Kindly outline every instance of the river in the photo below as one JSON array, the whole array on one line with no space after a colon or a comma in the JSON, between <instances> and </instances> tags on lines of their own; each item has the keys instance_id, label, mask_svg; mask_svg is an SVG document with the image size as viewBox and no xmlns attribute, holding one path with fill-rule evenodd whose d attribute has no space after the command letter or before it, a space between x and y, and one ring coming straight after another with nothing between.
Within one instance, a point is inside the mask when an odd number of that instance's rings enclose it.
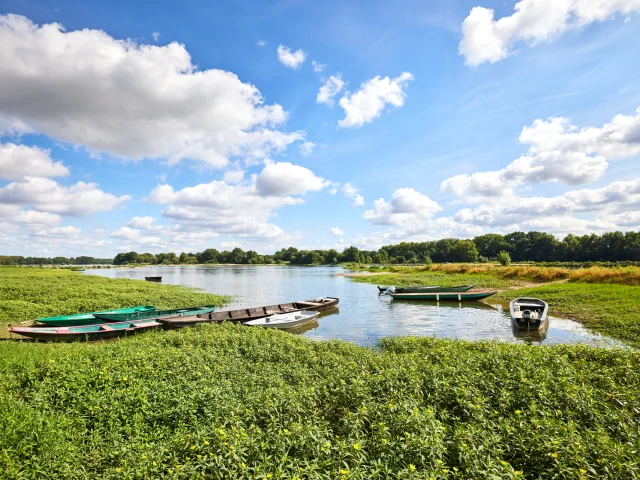
<instances>
[{"instance_id":1,"label":"river","mask_svg":"<svg viewBox=\"0 0 640 480\"><path fill-rule=\"evenodd\" d=\"M486 302L450 303L395 301L387 296L379 296L375 285L354 282L349 278L338 274L347 272L341 267L313 267L223 265L219 266L156 266L144 268L94 269L86 270L87 274L116 278L142 279L146 276L163 276L163 283L196 287L208 292L233 296L233 301L226 308L250 307L323 297L340 297L339 309L322 314L318 321L300 334L318 340L341 339L361 345L372 345L381 337L404 336L431 336L470 340L496 339L500 341L540 344L568 344L583 343L605 347L622 346L618 341L590 332L579 323L571 320L552 317L546 334L513 332L507 307L506 313L501 305L491 305L491 297Z\"/></svg>"}]
</instances>

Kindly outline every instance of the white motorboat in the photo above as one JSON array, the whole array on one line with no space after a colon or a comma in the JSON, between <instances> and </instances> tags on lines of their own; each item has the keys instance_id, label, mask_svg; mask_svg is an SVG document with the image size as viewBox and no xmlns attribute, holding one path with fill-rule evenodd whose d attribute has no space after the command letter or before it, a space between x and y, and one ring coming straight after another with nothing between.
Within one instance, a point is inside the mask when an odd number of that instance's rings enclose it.
<instances>
[{"instance_id":1,"label":"white motorboat","mask_svg":"<svg viewBox=\"0 0 640 480\"><path fill-rule=\"evenodd\" d=\"M256 326L267 328L289 329L297 327L313 321L317 318L320 312L308 311L298 311L300 312L295 312L280 314L276 314L266 317L242 323L245 325Z\"/></svg>"},{"instance_id":2,"label":"white motorboat","mask_svg":"<svg viewBox=\"0 0 640 480\"><path fill-rule=\"evenodd\" d=\"M548 304L540 299L521 297L510 302L510 310L512 321L515 327L519 329L534 330L540 330L545 329L548 325Z\"/></svg>"}]
</instances>

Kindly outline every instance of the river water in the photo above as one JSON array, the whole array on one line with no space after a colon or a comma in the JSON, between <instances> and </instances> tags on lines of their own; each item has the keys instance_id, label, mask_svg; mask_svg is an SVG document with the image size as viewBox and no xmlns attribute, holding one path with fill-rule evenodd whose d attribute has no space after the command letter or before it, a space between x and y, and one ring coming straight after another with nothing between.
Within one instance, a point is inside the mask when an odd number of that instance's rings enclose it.
<instances>
[{"instance_id":1,"label":"river water","mask_svg":"<svg viewBox=\"0 0 640 480\"><path fill-rule=\"evenodd\" d=\"M157 266L144 268L102 269L90 269L85 273L113 278L143 279L147 276L162 276L163 283L196 287L211 293L233 296L233 301L227 308L251 307L324 297L340 297L339 309L322 313L318 321L299 334L319 340L341 339L362 345L373 345L379 338L397 336L431 336L470 340L498 339L502 341L541 344L568 344L583 343L606 347L623 346L619 342L590 332L575 321L552 317L546 334L513 332L508 310L499 305L490 305L491 297L482 302L448 303L422 302L393 300L387 296L379 296L375 285L355 282L339 274L348 272L340 267L309 267L225 265L221 266Z\"/></svg>"}]
</instances>

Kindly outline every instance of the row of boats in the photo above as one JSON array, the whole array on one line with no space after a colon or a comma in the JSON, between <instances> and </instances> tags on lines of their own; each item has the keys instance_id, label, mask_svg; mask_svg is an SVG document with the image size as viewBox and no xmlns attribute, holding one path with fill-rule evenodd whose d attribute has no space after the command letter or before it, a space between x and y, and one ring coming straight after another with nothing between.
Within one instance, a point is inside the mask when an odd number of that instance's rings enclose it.
<instances>
[{"instance_id":1,"label":"row of boats","mask_svg":"<svg viewBox=\"0 0 640 480\"><path fill-rule=\"evenodd\" d=\"M96 312L84 313L36 319L37 326L9 326L9 332L40 341L66 341L110 339L160 327L177 328L205 323L229 321L251 326L270 328L289 329L299 327L315 320L320 312L338 307L339 299L331 297L325 298L320 297L316 299L250 308L230 310L217 310L215 306L204 306L165 310L159 310L153 306L140 306Z\"/></svg>"},{"instance_id":2,"label":"row of boats","mask_svg":"<svg viewBox=\"0 0 640 480\"><path fill-rule=\"evenodd\" d=\"M389 295L394 299L403 300L460 301L474 301L486 298L498 292L495 291L472 290L475 285L463 285L451 287L427 286L395 287L391 286L377 286L380 295ZM510 313L513 325L516 329L535 330L541 331L548 328L548 304L539 298L521 297L510 301Z\"/></svg>"}]
</instances>

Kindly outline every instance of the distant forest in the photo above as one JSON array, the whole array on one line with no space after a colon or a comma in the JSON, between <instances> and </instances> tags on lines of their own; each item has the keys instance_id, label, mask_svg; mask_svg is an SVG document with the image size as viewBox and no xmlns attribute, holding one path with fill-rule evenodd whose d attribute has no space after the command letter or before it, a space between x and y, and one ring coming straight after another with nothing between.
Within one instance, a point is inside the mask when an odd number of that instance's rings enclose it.
<instances>
[{"instance_id":1,"label":"distant forest","mask_svg":"<svg viewBox=\"0 0 640 480\"><path fill-rule=\"evenodd\" d=\"M47 257L34 257L12 256L0 256L0 265L110 265L113 263L113 259L101 259L88 256L81 256L73 258L63 257L60 256L51 258Z\"/></svg>"},{"instance_id":2,"label":"distant forest","mask_svg":"<svg viewBox=\"0 0 640 480\"><path fill-rule=\"evenodd\" d=\"M501 252L509 253L511 260L517 262L528 261L541 262L640 261L640 232L613 232L580 236L568 235L561 241L549 233L535 232L516 232L505 235L489 234L478 236L471 240L456 239L452 238L426 242L407 242L383 247L375 251L361 250L354 246L348 247L341 253L335 250L299 250L293 247L284 248L272 255L262 255L253 250L245 251L239 248L228 251L219 251L212 248L196 253L163 253L157 254L129 252L117 254L113 261L114 265L135 264L221 264L268 264L287 263L300 265L321 264L334 264L346 262L402 264L406 263L481 262L496 259Z\"/></svg>"}]
</instances>

